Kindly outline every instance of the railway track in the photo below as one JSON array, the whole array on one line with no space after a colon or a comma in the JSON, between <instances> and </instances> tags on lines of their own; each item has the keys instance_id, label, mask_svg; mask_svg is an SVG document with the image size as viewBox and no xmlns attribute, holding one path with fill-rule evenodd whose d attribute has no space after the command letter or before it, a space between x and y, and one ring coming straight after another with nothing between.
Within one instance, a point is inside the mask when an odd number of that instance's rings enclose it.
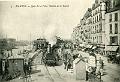
<instances>
[{"instance_id":1,"label":"railway track","mask_svg":"<svg viewBox=\"0 0 120 82\"><path fill-rule=\"evenodd\" d=\"M49 79L53 82L65 82L65 79L61 77L61 75L55 67L53 67L45 66L47 74L49 75Z\"/></svg>"}]
</instances>

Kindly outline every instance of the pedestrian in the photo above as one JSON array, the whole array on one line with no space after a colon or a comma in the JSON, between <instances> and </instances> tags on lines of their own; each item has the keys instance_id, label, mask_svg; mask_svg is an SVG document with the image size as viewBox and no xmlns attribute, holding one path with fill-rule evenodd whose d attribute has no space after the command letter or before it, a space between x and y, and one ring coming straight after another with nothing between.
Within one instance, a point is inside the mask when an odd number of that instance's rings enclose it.
<instances>
[{"instance_id":1,"label":"pedestrian","mask_svg":"<svg viewBox=\"0 0 120 82\"><path fill-rule=\"evenodd\" d=\"M117 64L120 64L120 54L117 53L116 58Z\"/></svg>"},{"instance_id":2,"label":"pedestrian","mask_svg":"<svg viewBox=\"0 0 120 82\"><path fill-rule=\"evenodd\" d=\"M67 65L67 60L64 60L64 69L66 69Z\"/></svg>"},{"instance_id":3,"label":"pedestrian","mask_svg":"<svg viewBox=\"0 0 120 82\"><path fill-rule=\"evenodd\" d=\"M102 58L101 60L101 56L99 59L99 63L98 68L101 75L103 75L103 68L104 64Z\"/></svg>"},{"instance_id":4,"label":"pedestrian","mask_svg":"<svg viewBox=\"0 0 120 82\"><path fill-rule=\"evenodd\" d=\"M64 69L66 69L67 65L68 55L66 52L64 55L64 67L65 65Z\"/></svg>"},{"instance_id":5,"label":"pedestrian","mask_svg":"<svg viewBox=\"0 0 120 82\"><path fill-rule=\"evenodd\" d=\"M88 70L89 72L88 68L89 64L88 66L88 61L86 59L86 81L88 81L88 72L89 74Z\"/></svg>"},{"instance_id":6,"label":"pedestrian","mask_svg":"<svg viewBox=\"0 0 120 82\"><path fill-rule=\"evenodd\" d=\"M24 68L23 66L24 70L25 78L27 75L28 70L27 72L28 66L26 62L24 64Z\"/></svg>"},{"instance_id":7,"label":"pedestrian","mask_svg":"<svg viewBox=\"0 0 120 82\"><path fill-rule=\"evenodd\" d=\"M29 60L27 68L28 67L27 69L29 77L30 76L32 68L31 67L31 60L30 62Z\"/></svg>"},{"instance_id":8,"label":"pedestrian","mask_svg":"<svg viewBox=\"0 0 120 82\"><path fill-rule=\"evenodd\" d=\"M109 64L110 62L110 58L108 56L107 61Z\"/></svg>"},{"instance_id":9,"label":"pedestrian","mask_svg":"<svg viewBox=\"0 0 120 82\"><path fill-rule=\"evenodd\" d=\"M71 60L69 58L67 68L67 72L69 68L70 69L72 65L71 64Z\"/></svg>"},{"instance_id":10,"label":"pedestrian","mask_svg":"<svg viewBox=\"0 0 120 82\"><path fill-rule=\"evenodd\" d=\"M101 69L103 69L104 64L102 59L101 58L100 56L99 60L100 66L101 64Z\"/></svg>"}]
</instances>

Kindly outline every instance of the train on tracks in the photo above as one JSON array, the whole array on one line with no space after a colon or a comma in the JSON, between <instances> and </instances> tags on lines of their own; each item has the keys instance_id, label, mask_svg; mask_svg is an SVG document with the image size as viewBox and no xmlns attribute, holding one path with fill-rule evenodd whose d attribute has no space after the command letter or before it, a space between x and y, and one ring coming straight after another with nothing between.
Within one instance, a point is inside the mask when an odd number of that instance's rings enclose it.
<instances>
[{"instance_id":1,"label":"train on tracks","mask_svg":"<svg viewBox=\"0 0 120 82\"><path fill-rule=\"evenodd\" d=\"M34 46L37 51L39 49L43 51L43 54L42 59L44 64L47 65L53 66L58 65L62 65L63 61L62 49L61 45L63 44L59 44L57 43L53 45L52 45L45 39L38 39L34 41Z\"/></svg>"}]
</instances>

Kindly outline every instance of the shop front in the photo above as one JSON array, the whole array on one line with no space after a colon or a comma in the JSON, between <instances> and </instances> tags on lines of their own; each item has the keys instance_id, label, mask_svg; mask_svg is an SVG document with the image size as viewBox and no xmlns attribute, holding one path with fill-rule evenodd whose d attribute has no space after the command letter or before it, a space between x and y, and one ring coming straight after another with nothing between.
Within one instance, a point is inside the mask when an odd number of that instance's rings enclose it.
<instances>
[{"instance_id":1,"label":"shop front","mask_svg":"<svg viewBox=\"0 0 120 82\"><path fill-rule=\"evenodd\" d=\"M116 56L118 52L119 46L107 46L105 47L106 55L108 58L108 62L116 63L116 59L117 61Z\"/></svg>"}]
</instances>

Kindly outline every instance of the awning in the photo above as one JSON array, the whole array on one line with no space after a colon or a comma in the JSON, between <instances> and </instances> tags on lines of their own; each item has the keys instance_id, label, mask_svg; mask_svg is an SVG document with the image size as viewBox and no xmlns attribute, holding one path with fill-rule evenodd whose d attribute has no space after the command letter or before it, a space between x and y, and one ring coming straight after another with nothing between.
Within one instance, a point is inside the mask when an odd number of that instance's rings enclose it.
<instances>
[{"instance_id":1,"label":"awning","mask_svg":"<svg viewBox=\"0 0 120 82\"><path fill-rule=\"evenodd\" d=\"M7 59L23 59L26 58L21 55L16 55L18 54L11 56Z\"/></svg>"},{"instance_id":2,"label":"awning","mask_svg":"<svg viewBox=\"0 0 120 82\"><path fill-rule=\"evenodd\" d=\"M84 47L88 48L92 48L92 45L87 45Z\"/></svg>"},{"instance_id":3,"label":"awning","mask_svg":"<svg viewBox=\"0 0 120 82\"><path fill-rule=\"evenodd\" d=\"M105 49L107 51L117 51L118 47L119 46L106 46Z\"/></svg>"},{"instance_id":4,"label":"awning","mask_svg":"<svg viewBox=\"0 0 120 82\"><path fill-rule=\"evenodd\" d=\"M93 46L92 49L98 48L97 47L97 46Z\"/></svg>"},{"instance_id":5,"label":"awning","mask_svg":"<svg viewBox=\"0 0 120 82\"><path fill-rule=\"evenodd\" d=\"M92 48L92 45L90 45L89 48Z\"/></svg>"},{"instance_id":6,"label":"awning","mask_svg":"<svg viewBox=\"0 0 120 82\"><path fill-rule=\"evenodd\" d=\"M79 46L84 47L84 44L79 44Z\"/></svg>"},{"instance_id":7,"label":"awning","mask_svg":"<svg viewBox=\"0 0 120 82\"><path fill-rule=\"evenodd\" d=\"M89 48L90 45L87 45L84 47Z\"/></svg>"}]
</instances>

